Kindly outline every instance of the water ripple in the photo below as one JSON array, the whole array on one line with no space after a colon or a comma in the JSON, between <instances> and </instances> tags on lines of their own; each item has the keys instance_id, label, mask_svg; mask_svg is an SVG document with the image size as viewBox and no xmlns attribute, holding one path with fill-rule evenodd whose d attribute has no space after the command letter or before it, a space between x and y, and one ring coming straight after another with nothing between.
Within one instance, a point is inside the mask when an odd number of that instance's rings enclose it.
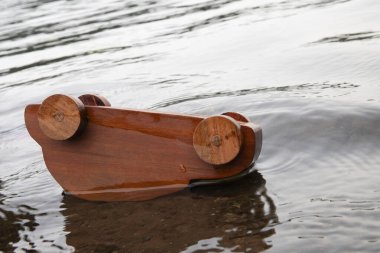
<instances>
[{"instance_id":1,"label":"water ripple","mask_svg":"<svg viewBox=\"0 0 380 253\"><path fill-rule=\"evenodd\" d=\"M371 40L380 38L380 33L378 32L373 32L369 31L367 32L362 32L345 34L337 35L336 36L326 37L314 42L312 42L313 44L328 43L342 43L356 41Z\"/></svg>"}]
</instances>

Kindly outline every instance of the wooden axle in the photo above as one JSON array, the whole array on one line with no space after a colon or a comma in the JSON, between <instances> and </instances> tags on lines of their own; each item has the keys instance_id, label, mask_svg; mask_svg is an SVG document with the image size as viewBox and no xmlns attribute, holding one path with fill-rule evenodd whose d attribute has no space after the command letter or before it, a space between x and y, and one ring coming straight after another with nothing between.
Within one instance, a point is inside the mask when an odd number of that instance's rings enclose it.
<instances>
[{"instance_id":1,"label":"wooden axle","mask_svg":"<svg viewBox=\"0 0 380 253\"><path fill-rule=\"evenodd\" d=\"M242 115L232 112L206 118L197 116L171 114L151 111L118 109L110 107L110 103L104 97L88 94L76 98L69 96L58 94L49 97L43 101L41 105L28 105L25 110L25 122L30 135L39 143L42 148L46 165L53 176L66 192L84 199L108 201L119 200L142 200L149 199L177 191L186 187L193 181L228 178L240 174L256 160L261 151L261 128L251 123Z\"/></svg>"}]
</instances>

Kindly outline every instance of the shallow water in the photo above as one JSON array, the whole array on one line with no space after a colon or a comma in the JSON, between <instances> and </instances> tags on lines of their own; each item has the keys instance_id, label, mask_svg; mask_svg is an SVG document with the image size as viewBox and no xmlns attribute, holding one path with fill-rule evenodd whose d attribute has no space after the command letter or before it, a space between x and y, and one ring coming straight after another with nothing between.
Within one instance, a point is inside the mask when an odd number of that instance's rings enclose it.
<instances>
[{"instance_id":1,"label":"shallow water","mask_svg":"<svg viewBox=\"0 0 380 253\"><path fill-rule=\"evenodd\" d=\"M5 0L0 3L0 161L0 250L7 252L254 252L266 250L270 252L378 252L380 248L380 103L380 2L374 0L228 1L66 1ZM29 137L23 122L24 105L40 102L49 95L56 93L79 95L89 92L102 94L117 107L145 108L184 113L210 115L230 111L238 111L263 127L264 137L262 153L254 168L260 171L232 184L198 188L150 201L135 203L97 203L81 201L61 194L62 190L46 169L39 146Z\"/></svg>"}]
</instances>

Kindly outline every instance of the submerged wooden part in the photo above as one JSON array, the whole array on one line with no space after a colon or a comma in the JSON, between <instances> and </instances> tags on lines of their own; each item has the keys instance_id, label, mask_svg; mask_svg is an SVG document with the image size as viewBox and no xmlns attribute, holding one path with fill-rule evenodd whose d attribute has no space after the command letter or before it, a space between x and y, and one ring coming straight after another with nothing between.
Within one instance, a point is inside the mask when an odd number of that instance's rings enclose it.
<instances>
[{"instance_id":1,"label":"submerged wooden part","mask_svg":"<svg viewBox=\"0 0 380 253\"><path fill-rule=\"evenodd\" d=\"M25 120L27 128L30 134L41 146L46 164L52 175L65 191L78 197L89 200L108 201L143 200L153 198L183 189L194 179L215 179L228 177L238 174L251 164L261 148L261 142L256 142L256 136L261 130L250 123L241 123L241 130L244 140L240 152L236 158L226 165L216 166L206 163L199 158L193 147L193 134L196 127L205 118L193 116L143 111L119 109L107 107L86 106L87 122L86 130L80 135L66 141L56 141L45 136L38 126L37 113L40 105L28 105L25 110Z\"/></svg>"}]
</instances>

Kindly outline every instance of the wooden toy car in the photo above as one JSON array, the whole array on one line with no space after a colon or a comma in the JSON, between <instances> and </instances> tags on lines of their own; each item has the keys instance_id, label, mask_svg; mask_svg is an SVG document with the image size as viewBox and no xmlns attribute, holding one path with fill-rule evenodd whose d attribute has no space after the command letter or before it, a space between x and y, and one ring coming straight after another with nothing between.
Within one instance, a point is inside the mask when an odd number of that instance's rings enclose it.
<instances>
[{"instance_id":1,"label":"wooden toy car","mask_svg":"<svg viewBox=\"0 0 380 253\"><path fill-rule=\"evenodd\" d=\"M57 94L47 98L40 104L28 105L25 109L25 121L28 132L41 147L46 165L52 175L63 188L65 193L74 195L82 199L100 201L130 201L145 200L175 192L196 184L209 183L236 178L249 172L252 164L259 156L262 143L262 132L260 127L250 122L243 116L237 113L230 112L215 116L207 117L175 114L150 111L112 108L104 97L87 94L78 98Z\"/></svg>"}]
</instances>

